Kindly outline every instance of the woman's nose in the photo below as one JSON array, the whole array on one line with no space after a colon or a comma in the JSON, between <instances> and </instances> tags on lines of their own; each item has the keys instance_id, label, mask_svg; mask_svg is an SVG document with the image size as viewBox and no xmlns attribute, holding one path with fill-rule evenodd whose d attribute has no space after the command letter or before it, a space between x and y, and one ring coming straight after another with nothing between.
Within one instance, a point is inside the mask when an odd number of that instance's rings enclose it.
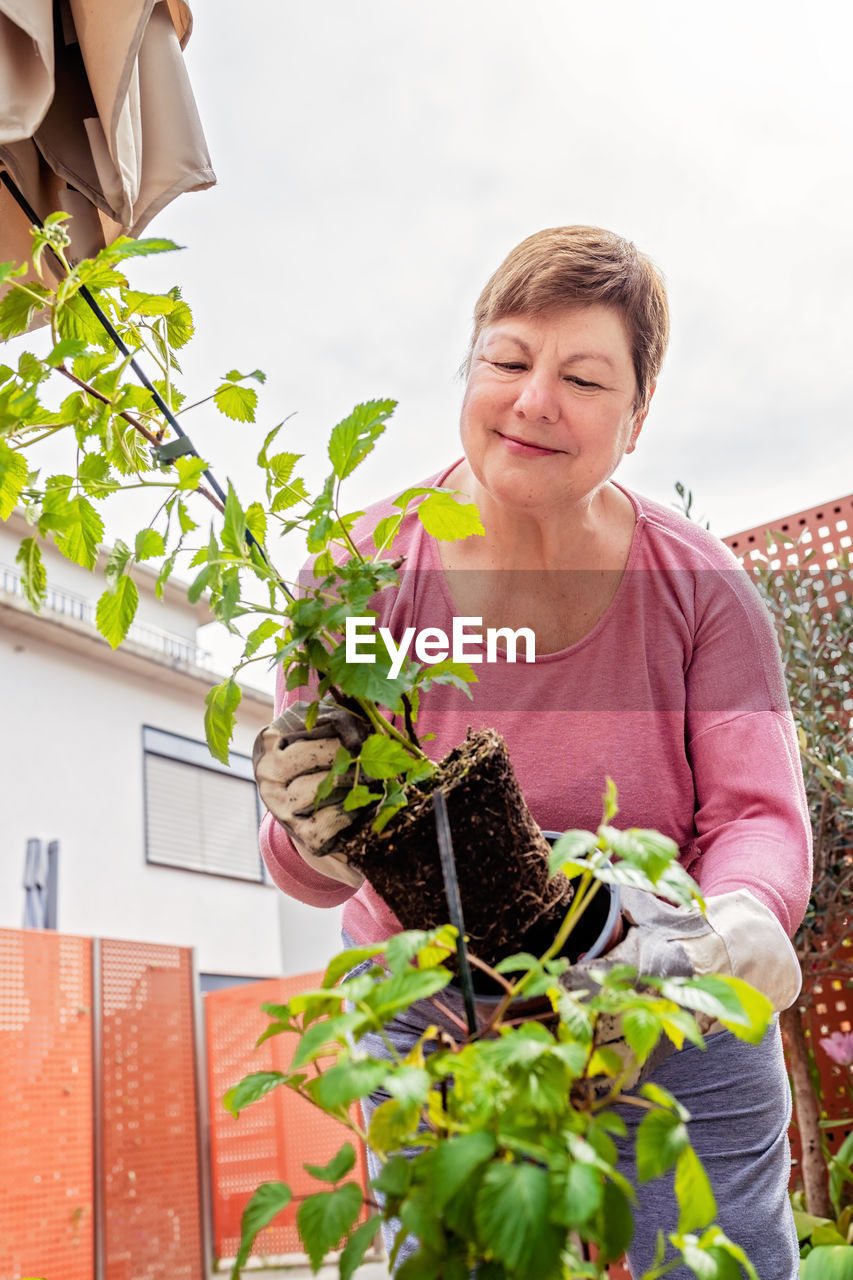
<instances>
[{"instance_id":1,"label":"woman's nose","mask_svg":"<svg viewBox=\"0 0 853 1280\"><path fill-rule=\"evenodd\" d=\"M559 419L561 411L557 390L546 378L533 376L527 378L520 389L514 406L517 414L529 421L555 422Z\"/></svg>"}]
</instances>

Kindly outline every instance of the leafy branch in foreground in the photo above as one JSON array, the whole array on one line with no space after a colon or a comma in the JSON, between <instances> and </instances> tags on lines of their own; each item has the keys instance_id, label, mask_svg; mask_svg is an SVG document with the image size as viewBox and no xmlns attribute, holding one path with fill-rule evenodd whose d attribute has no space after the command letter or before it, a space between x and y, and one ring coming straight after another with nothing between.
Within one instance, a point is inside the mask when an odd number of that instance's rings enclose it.
<instances>
[{"instance_id":1,"label":"leafy branch in foreground","mask_svg":"<svg viewBox=\"0 0 853 1280\"><path fill-rule=\"evenodd\" d=\"M382 1033L386 1023L420 999L434 1003L437 1023L454 1025L448 962L455 949L455 931L448 926L345 952L332 959L321 986L265 1008L271 1022L260 1039L289 1034L295 1047L288 1071L253 1073L227 1093L224 1104L234 1115L279 1087L294 1091L349 1130L349 1138L326 1168L304 1167L323 1186L301 1201L297 1227L315 1270L330 1251L343 1248L339 1265L341 1280L349 1280L383 1220L401 1219L397 1249L408 1232L417 1238L418 1249L396 1272L401 1279L479 1275L495 1280L601 1277L631 1242L636 1182L673 1175L680 1214L676 1232L659 1242L659 1258L644 1280L661 1277L683 1263L698 1277L757 1277L742 1250L713 1225L716 1208L710 1184L690 1144L685 1108L666 1090L650 1082L629 1093L660 1042L703 1044L701 1029L716 1019L736 1035L757 1043L768 1024L769 1004L743 984L725 978L641 979L626 966L592 969L585 991L560 984L566 960L517 955L490 972L507 996L479 1006L480 1026L473 1037L459 1018L457 1033L429 1026L406 1054L398 1052ZM697 888L674 860L675 849L655 832L617 832L605 822L597 833L570 832L554 850L554 867L585 878L575 903L606 877L683 903L697 899ZM241 1244L232 1275L237 1279L258 1234L293 1198L285 1183L264 1183L244 1211ZM367 1140L382 1166L366 1192L349 1175L355 1162L352 1140ZM638 1111L633 1179L619 1166L616 1142L628 1133L620 1104ZM366 1129L354 1115L353 1106L378 1089L389 1096L375 1108ZM621 1022L621 1050L616 1052L606 1032L616 1018ZM586 1259L581 1241L596 1245L597 1261Z\"/></svg>"},{"instance_id":2,"label":"leafy branch in foreground","mask_svg":"<svg viewBox=\"0 0 853 1280\"><path fill-rule=\"evenodd\" d=\"M209 466L168 421L208 403L237 424L254 423L262 372L229 371L212 393L187 406L176 380L181 373L178 354L193 334L192 315L177 286L162 295L134 290L120 268L126 259L174 250L172 241L118 239L91 260L68 264L66 215L56 214L34 236L34 265L50 249L67 272L55 289L24 279L25 268L0 264L0 281L9 289L0 305L0 337L12 339L37 319L49 325L52 347L43 358L24 350L13 365L0 365L0 519L20 505L34 532L21 542L17 558L24 590L33 609L42 609L48 591L41 544L49 538L66 558L94 570L104 534L104 508L132 490L151 489L154 511L129 545L119 539L109 552L96 613L97 627L114 648L126 639L138 607L135 566L156 562L159 597L178 564L193 570L188 599L207 599L216 619L235 635L247 629L242 656L231 675L208 693L205 716L206 737L212 754L225 762L240 698L240 673L253 662L281 664L289 687L310 686L314 702L308 714L309 727L322 698L332 698L365 721L366 739L360 752L337 761L329 782L352 768L355 777L350 807L373 805L377 830L403 805L407 787L434 768L419 746L415 728L419 695L433 683L449 682L466 689L472 669L449 662L425 667L407 659L392 670L392 656L380 648L372 665L348 663L343 632L347 616L376 617L370 601L398 580L400 562L392 558L395 535L413 512L436 538L460 538L482 531L475 507L447 489L413 488L397 497L395 514L381 521L373 533L374 553L366 556L350 536L360 514L341 507L341 485L369 455L384 431L395 402L378 399L358 406L332 430L328 445L329 475L313 495L296 471L303 455L280 448L281 423L268 432L257 454L259 492L243 502L229 482L222 502L204 481ZM282 536L301 538L314 560L313 578L298 584L282 580L269 545ZM67 467L42 475L39 446L58 440L66 444ZM138 355L154 365L153 392L134 380L130 364ZM121 351L84 303L88 289L128 353ZM50 390L63 380L73 387L57 407L49 407ZM199 495L217 510L207 528L200 527Z\"/></svg>"}]
</instances>

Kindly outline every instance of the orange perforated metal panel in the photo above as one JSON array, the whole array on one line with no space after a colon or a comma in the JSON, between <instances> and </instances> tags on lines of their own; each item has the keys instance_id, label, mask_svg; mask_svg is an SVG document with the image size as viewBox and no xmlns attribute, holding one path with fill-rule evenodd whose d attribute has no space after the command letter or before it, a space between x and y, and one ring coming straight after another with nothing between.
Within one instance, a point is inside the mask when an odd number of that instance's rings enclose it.
<instances>
[{"instance_id":1,"label":"orange perforated metal panel","mask_svg":"<svg viewBox=\"0 0 853 1280\"><path fill-rule=\"evenodd\" d=\"M48 932L0 930L0 1094L3 1100L2 1149L0 1156L0 1273L1 1277L44 1276L51 1280L91 1280L94 1263L93 1230L91 940Z\"/></svg>"},{"instance_id":2,"label":"orange perforated metal panel","mask_svg":"<svg viewBox=\"0 0 853 1280\"><path fill-rule=\"evenodd\" d=\"M803 562L802 557L808 549L812 552L808 562L816 569L824 570L836 568L839 555L853 551L853 494L764 524L722 539L748 569L751 560L759 557L770 560L773 568L795 567ZM780 540L771 539L768 547L767 533L780 533L797 541L797 549Z\"/></svg>"},{"instance_id":3,"label":"orange perforated metal panel","mask_svg":"<svg viewBox=\"0 0 853 1280\"><path fill-rule=\"evenodd\" d=\"M204 1280L201 1228L193 1022L191 951L183 948L121 941L105 941L101 943L104 1214L105 1280Z\"/></svg>"},{"instance_id":4,"label":"orange perforated metal panel","mask_svg":"<svg viewBox=\"0 0 853 1280\"><path fill-rule=\"evenodd\" d=\"M297 1196L320 1189L319 1184L304 1171L303 1163L325 1164L350 1136L346 1129L288 1090L280 1087L235 1118L221 1105L224 1093L247 1073L270 1070L287 1071L297 1038L286 1033L272 1038L256 1049L252 1046L270 1021L261 1010L261 1003L281 1003L298 992L321 984L322 973L275 979L209 992L205 997L211 1124L210 1128L215 1252L218 1259L235 1257L239 1245L241 1216L246 1203L260 1182L285 1181ZM295 1225L296 1208L293 1204L259 1234L254 1253L278 1257L304 1253ZM367 1182L363 1151L359 1148L352 1178Z\"/></svg>"}]
</instances>

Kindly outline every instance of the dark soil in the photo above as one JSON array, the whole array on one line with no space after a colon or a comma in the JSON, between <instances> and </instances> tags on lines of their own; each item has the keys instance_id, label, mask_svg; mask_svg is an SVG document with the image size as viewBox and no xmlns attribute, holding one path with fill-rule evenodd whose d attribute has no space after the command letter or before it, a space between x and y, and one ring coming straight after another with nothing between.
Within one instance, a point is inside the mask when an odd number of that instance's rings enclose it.
<instances>
[{"instance_id":1,"label":"dark soil","mask_svg":"<svg viewBox=\"0 0 853 1280\"><path fill-rule=\"evenodd\" d=\"M465 741L445 757L434 774L382 833L375 835L367 824L337 848L359 869L396 914L404 929L425 929L447 923L448 915L437 842L432 793L437 787L445 791L465 925L471 953L490 964L522 950L541 955L551 943L574 895L571 883L562 874L549 880L549 845L525 804L503 739L491 729L469 734Z\"/></svg>"}]
</instances>

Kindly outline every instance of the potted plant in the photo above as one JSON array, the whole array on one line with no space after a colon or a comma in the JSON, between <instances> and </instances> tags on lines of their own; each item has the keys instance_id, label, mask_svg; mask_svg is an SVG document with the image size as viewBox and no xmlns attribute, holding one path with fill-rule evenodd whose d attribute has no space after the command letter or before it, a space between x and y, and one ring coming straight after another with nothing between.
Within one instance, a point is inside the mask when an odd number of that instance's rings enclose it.
<instances>
[{"instance_id":1,"label":"potted plant","mask_svg":"<svg viewBox=\"0 0 853 1280\"><path fill-rule=\"evenodd\" d=\"M732 978L644 979L640 989L629 966L592 968L585 989L568 990L558 981L569 963L556 955L603 881L632 884L685 905L699 893L677 862L677 847L656 832L618 831L611 825L617 800L609 787L601 826L596 833L568 832L553 848L551 868L576 880L577 890L558 937L542 957L510 956L488 971L503 992L472 1034L460 1020L456 1035L430 1027L408 1054L370 1052L358 1043L415 1001L430 998L447 1018L440 999L451 978L447 963L457 943L452 928L402 933L383 944L343 952L331 961L321 987L301 993L282 1005L264 1006L272 1021L260 1041L278 1033L296 1036L291 1071L254 1073L230 1090L224 1103L235 1114L277 1087L293 1089L379 1153L383 1167L367 1192L347 1177L356 1157L349 1141L324 1168L305 1165L320 1187L300 1202L296 1222L314 1268L339 1247L341 1280L350 1280L383 1219L397 1218L419 1242L419 1250L399 1267L399 1277L467 1277L473 1271L490 1278L602 1277L631 1241L633 1186L618 1169L613 1135L625 1135L625 1122L615 1109L662 1041L701 1043L700 1027L715 1017L738 1036L758 1041L770 1011L764 998ZM689 1142L684 1108L665 1089L646 1083L630 1101L643 1114L636 1136L636 1171L640 1182L673 1171L681 1221L667 1241L661 1232L657 1262L643 1280L661 1277L683 1262L698 1276L756 1275L745 1254L713 1225L715 1206L709 1183ZM293 1198L286 1183L268 1183L259 1188L244 1211L241 1246L232 1275L237 1280L256 1236ZM353 1105L379 1088L389 1093L365 1129L352 1111ZM539 1011L516 1016L517 1001L539 997ZM619 1043L607 1043L616 1022Z\"/></svg>"},{"instance_id":2,"label":"potted plant","mask_svg":"<svg viewBox=\"0 0 853 1280\"><path fill-rule=\"evenodd\" d=\"M362 819L354 836L362 861L390 895L396 835L433 810L433 797L465 793L481 759L505 796L511 786L499 744L489 734L460 745L447 764L431 762L417 739L417 700L436 681L467 687L474 674L460 664L397 662L389 652L368 666L347 661L346 618L370 618L370 599L396 581L393 535L412 510L437 537L470 536L479 526L475 509L444 489L411 489L396 500L399 512L374 530L375 556L359 552L350 536L355 516L340 509L339 487L374 447L394 406L387 400L359 406L330 434L330 476L313 497L295 473L300 455L277 450L279 426L267 435L258 453L265 499L242 504L232 486L222 491L178 424L177 356L192 331L192 316L178 289L156 296L131 289L120 268L125 259L172 248L171 242L118 240L90 261L69 265L64 215L54 215L34 236L34 263L54 252L66 273L56 288L26 282L14 263L1 266L0 337L13 337L39 318L50 324L50 350L0 367L0 519L20 504L33 527L17 556L28 600L38 610L47 591L39 540L50 537L67 557L92 570L104 528L100 508L131 487L154 490L156 510L131 544L114 543L96 621L111 646L123 642L136 609L135 564L156 559L160 589L184 556L196 571L188 597L207 595L216 618L227 628L252 620L236 670L207 695L205 722L210 751L224 761L240 697L238 676L251 662L279 662L291 687L312 686L308 723L328 696L362 718L367 730L357 753L341 750L319 792L352 769L347 806ZM467 1276L475 1265L482 1279L599 1275L630 1239L632 1188L616 1168L612 1136L625 1124L612 1109L664 1037L675 1044L702 1038L694 1013L719 1020L743 1038L758 1040L770 1015L768 1002L736 979L646 980L641 988L627 965L599 971L575 992L558 985L567 961L559 955L603 883L630 883L684 904L698 893L675 860L676 847L654 832L619 832L611 825L617 804L611 787L599 831L564 836L553 850L512 795L522 834L507 852L535 849L540 899L533 920L547 914L545 931L531 936L542 958L523 952L524 932L497 937L479 964L503 993L473 1033L460 1023L458 1037L424 1036L411 1054L378 1062L351 1042L420 998L437 996L452 979L447 962L460 939L442 925L335 958L321 987L272 1010L271 1034L294 1032L300 1037L293 1073L244 1081L227 1098L234 1112L275 1086L292 1087L370 1141L385 1163L374 1187L422 1246L405 1268L406 1276ZM669 1246L699 1275L756 1274L740 1250L713 1226L714 1198L688 1139L683 1108L663 1090L648 1083L633 1103L645 1114L636 1138L639 1179L673 1170L682 1218ZM346 1145L326 1168L313 1171L325 1187L299 1208L303 1237L314 1264L344 1239L341 1274L351 1275L375 1230L376 1220L358 1225L362 1190L345 1180L353 1155ZM297 586L281 580L269 549L271 528L304 533L314 563L311 578ZM261 373L230 372L210 398L222 414L253 422ZM257 1229L288 1200L286 1188L261 1188L246 1210L241 1264ZM68 469L43 476L37 469L39 443L58 436L72 441ZM391 1094L364 1134L349 1116L349 1105L381 1085ZM195 493L214 506L219 515L203 535L189 499ZM126 375L144 350L160 373L142 386ZM514 1017L519 999L541 1001L543 1017ZM46 388L65 379L73 388L58 406L47 401ZM663 1239L652 1278L673 1269ZM398 1154L413 1142L424 1149L412 1162ZM372 966L358 978L344 976L363 960ZM597 1261L583 1258L585 1240L598 1247Z\"/></svg>"}]
</instances>

